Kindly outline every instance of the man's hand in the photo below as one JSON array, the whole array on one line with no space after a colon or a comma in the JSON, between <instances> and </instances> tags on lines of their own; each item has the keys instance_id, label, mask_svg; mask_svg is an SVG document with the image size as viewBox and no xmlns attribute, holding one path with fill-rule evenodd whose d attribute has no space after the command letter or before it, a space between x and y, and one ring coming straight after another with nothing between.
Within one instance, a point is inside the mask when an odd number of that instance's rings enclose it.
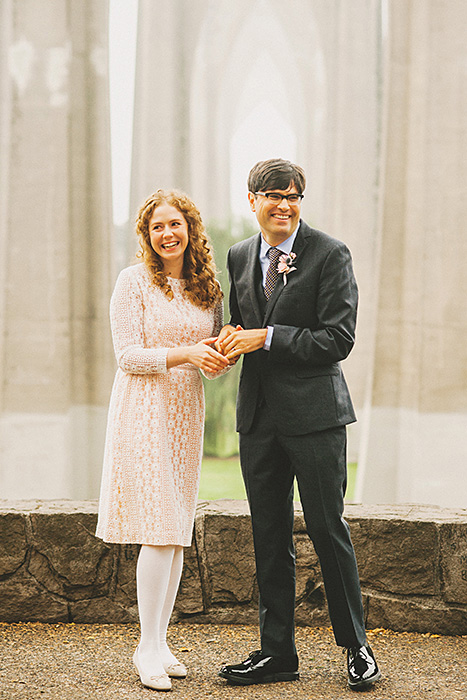
<instances>
[{"instance_id":1,"label":"man's hand","mask_svg":"<svg viewBox=\"0 0 467 700\"><path fill-rule=\"evenodd\" d=\"M235 327L227 323L221 330L214 345L217 351L223 354L223 345L227 338L236 330L240 329L240 326Z\"/></svg>"},{"instance_id":2,"label":"man's hand","mask_svg":"<svg viewBox=\"0 0 467 700\"><path fill-rule=\"evenodd\" d=\"M230 325L230 331L226 334L219 344L220 350L227 358L230 361L236 360L240 355L252 352L262 348L267 336L267 329L252 329L244 330L239 326L235 329ZM221 334L224 330L222 328Z\"/></svg>"}]
</instances>

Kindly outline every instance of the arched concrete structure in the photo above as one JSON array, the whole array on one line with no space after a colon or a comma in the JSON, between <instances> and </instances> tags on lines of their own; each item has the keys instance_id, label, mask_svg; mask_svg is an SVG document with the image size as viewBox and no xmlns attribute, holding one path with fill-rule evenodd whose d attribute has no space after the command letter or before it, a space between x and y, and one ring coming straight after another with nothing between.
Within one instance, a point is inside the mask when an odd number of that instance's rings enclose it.
<instances>
[{"instance_id":1,"label":"arched concrete structure","mask_svg":"<svg viewBox=\"0 0 467 700\"><path fill-rule=\"evenodd\" d=\"M462 0L393 0L388 3L366 0L338 4L324 0L284 2L201 2L141 2L139 67L137 74L134 206L155 186L176 185L189 189L207 219L229 218L231 140L246 114L272 94L267 70L262 69L264 80L251 83L256 67L269 55L271 75L276 77L279 114L296 135L296 160L305 166L309 182L304 207L305 219L349 243L353 253L361 295L357 345L345 367L361 419L350 431L351 456L360 462L358 496L366 501L412 501L461 506L466 504L465 489L459 489L467 456L465 362L462 340L465 336L465 244L460 235L465 213L466 160L462 158L465 135L465 52L463 36L467 9Z\"/></svg>"},{"instance_id":2,"label":"arched concrete structure","mask_svg":"<svg viewBox=\"0 0 467 700\"><path fill-rule=\"evenodd\" d=\"M101 469L103 430L114 365L108 323L108 302L112 284L107 55L107 0L68 1L58 0L2 0L0 28L1 67L0 270L0 491L3 497L89 497L97 492Z\"/></svg>"},{"instance_id":3,"label":"arched concrete structure","mask_svg":"<svg viewBox=\"0 0 467 700\"><path fill-rule=\"evenodd\" d=\"M465 0L354 0L345 3L332 0L217 0L140 0L131 210L158 186L182 187L194 196L206 220L230 220L233 142L255 110L275 116L290 134L289 145L309 176L303 215L311 223L350 244L361 293L357 345L344 367L361 420L350 429L350 457L359 461L357 497L366 502L418 502L465 507L467 454L466 277L467 240L462 231L467 212L466 111L466 52L464 36L467 14ZM1 6L0 135L0 490L6 497L82 497L97 496L107 401L114 364L107 318L113 275L111 257L109 137L106 63L107 1L4 0Z\"/></svg>"},{"instance_id":4,"label":"arched concrete structure","mask_svg":"<svg viewBox=\"0 0 467 700\"><path fill-rule=\"evenodd\" d=\"M337 209L334 205L343 165L344 152L357 167L363 183L366 171L374 189L375 147L379 120L377 98L378 94L380 38L379 2L375 0L358 0L349 7L343 3L297 0L284 6L279 0L244 0L234 4L224 0L215 3L161 0L157 4L147 0L140 0L139 35L137 66L132 209L156 186L177 186L189 190L197 201L206 219L227 219L230 213L230 184L229 149L233 135L247 113L264 100L274 99L275 75L281 76L281 90L275 105L297 136L297 157L306 167L313 186L305 206L305 213L321 221ZM265 55L270 59L269 73L274 74L272 83L264 70L263 80L252 87L249 83L256 63Z\"/></svg>"},{"instance_id":5,"label":"arched concrete structure","mask_svg":"<svg viewBox=\"0 0 467 700\"><path fill-rule=\"evenodd\" d=\"M289 124L296 137L296 160L306 168L309 183L303 209L306 220L348 242L353 251L362 295L359 332L360 341L346 368L358 407L364 402L372 312L370 301L375 294L373 273L377 251L377 198L381 113L381 13L379 0L356 0L351 3L297 0L286 5L278 0L199 2L161 0L156 4L148 0L140 0L138 61L137 65L132 207L133 212L148 193L159 186L185 187L199 205L205 220L230 220L231 141L248 113L266 100L273 102L284 123ZM359 441L358 426L351 429L351 457L356 460ZM247 168L241 175L246 197ZM259 73L264 79L251 82ZM266 70L265 57L272 62Z\"/></svg>"}]
</instances>

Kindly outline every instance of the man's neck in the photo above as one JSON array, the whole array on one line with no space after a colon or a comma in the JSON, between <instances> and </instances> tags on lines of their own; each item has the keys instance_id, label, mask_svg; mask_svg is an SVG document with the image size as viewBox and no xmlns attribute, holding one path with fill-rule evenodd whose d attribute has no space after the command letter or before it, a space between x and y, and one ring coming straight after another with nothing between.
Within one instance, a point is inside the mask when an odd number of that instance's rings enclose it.
<instances>
[{"instance_id":1,"label":"man's neck","mask_svg":"<svg viewBox=\"0 0 467 700\"><path fill-rule=\"evenodd\" d=\"M272 236L267 234L263 231L261 230L262 235L264 239L269 246L273 247L277 247L279 246L293 234L289 234L284 236Z\"/></svg>"},{"instance_id":2,"label":"man's neck","mask_svg":"<svg viewBox=\"0 0 467 700\"><path fill-rule=\"evenodd\" d=\"M297 234L300 227L300 222L296 229L290 234L279 235L275 236L270 234L266 234L261 228L261 234L264 241L271 247L280 247L282 243L283 243L293 237Z\"/></svg>"}]
</instances>

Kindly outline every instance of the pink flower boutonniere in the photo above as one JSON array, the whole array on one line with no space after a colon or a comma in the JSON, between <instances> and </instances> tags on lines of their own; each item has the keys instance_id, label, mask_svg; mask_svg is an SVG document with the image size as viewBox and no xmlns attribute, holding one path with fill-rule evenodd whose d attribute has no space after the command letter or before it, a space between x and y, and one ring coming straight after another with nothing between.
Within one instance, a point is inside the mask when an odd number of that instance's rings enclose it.
<instances>
[{"instance_id":1,"label":"pink flower boutonniere","mask_svg":"<svg viewBox=\"0 0 467 700\"><path fill-rule=\"evenodd\" d=\"M283 275L283 279L284 287L287 283L287 275L298 268L292 265L296 258L296 254L292 251L289 255L283 254L280 256L277 268L278 273Z\"/></svg>"}]
</instances>

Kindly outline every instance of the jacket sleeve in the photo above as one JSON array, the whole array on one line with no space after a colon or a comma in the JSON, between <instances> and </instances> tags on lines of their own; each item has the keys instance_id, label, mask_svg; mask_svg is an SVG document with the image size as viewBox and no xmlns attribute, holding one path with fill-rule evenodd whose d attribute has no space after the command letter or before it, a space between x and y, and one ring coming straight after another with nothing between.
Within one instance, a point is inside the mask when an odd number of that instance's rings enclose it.
<instances>
[{"instance_id":1,"label":"jacket sleeve","mask_svg":"<svg viewBox=\"0 0 467 700\"><path fill-rule=\"evenodd\" d=\"M353 271L350 251L343 243L332 248L328 254L321 269L316 306L317 324L315 328L303 328L285 325L275 324L270 351L271 360L279 362L292 362L300 364L313 365L331 364L346 359L355 342L355 330L358 300L358 290Z\"/></svg>"},{"instance_id":2,"label":"jacket sleeve","mask_svg":"<svg viewBox=\"0 0 467 700\"><path fill-rule=\"evenodd\" d=\"M137 280L132 273L132 268L127 268L121 272L117 280L110 304L110 318L114 348L117 361L119 368L128 374L151 374L167 372L167 358L168 348L147 348L144 344L144 308L142 292Z\"/></svg>"},{"instance_id":3,"label":"jacket sleeve","mask_svg":"<svg viewBox=\"0 0 467 700\"><path fill-rule=\"evenodd\" d=\"M244 325L238 303L233 272L233 264L231 250L229 250L227 258L227 267L229 275L230 287L229 299L230 325L235 326L239 325L244 327Z\"/></svg>"}]
</instances>

